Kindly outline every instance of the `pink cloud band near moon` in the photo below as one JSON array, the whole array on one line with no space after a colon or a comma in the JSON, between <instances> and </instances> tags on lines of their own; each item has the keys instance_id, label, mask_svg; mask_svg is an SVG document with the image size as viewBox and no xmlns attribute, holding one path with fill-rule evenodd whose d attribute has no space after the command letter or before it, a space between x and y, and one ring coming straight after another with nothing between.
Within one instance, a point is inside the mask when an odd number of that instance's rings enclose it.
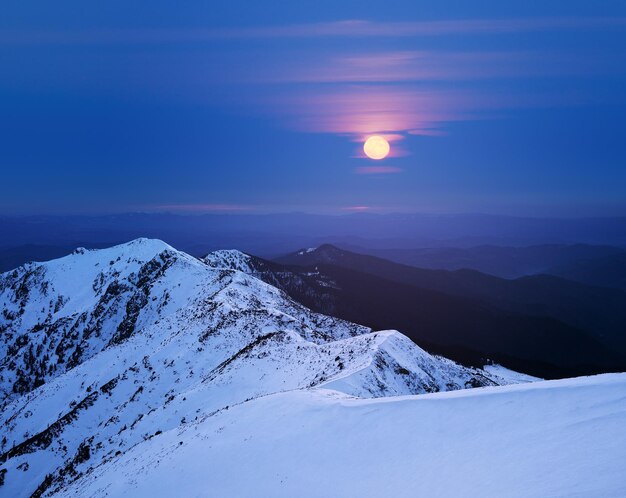
<instances>
[{"instance_id":1,"label":"pink cloud band near moon","mask_svg":"<svg viewBox=\"0 0 626 498\"><path fill-rule=\"evenodd\" d=\"M327 89L318 89L280 96L271 103L272 112L279 114L286 122L289 127L298 131L316 133L329 133L349 136L360 141L372 134L385 135L391 143L400 139L406 134L419 135L440 135L442 124L471 118L475 112L485 107L470 93L462 92L417 89L406 87L378 85L340 85Z\"/></svg>"},{"instance_id":2,"label":"pink cloud band near moon","mask_svg":"<svg viewBox=\"0 0 626 498\"><path fill-rule=\"evenodd\" d=\"M372 175L389 174L400 173L403 171L401 168L389 166L363 166L355 168L355 173L362 175Z\"/></svg>"},{"instance_id":3,"label":"pink cloud band near moon","mask_svg":"<svg viewBox=\"0 0 626 498\"><path fill-rule=\"evenodd\" d=\"M447 134L446 126L453 122L484 119L498 116L510 109L541 106L547 103L552 107L567 99L566 95L515 94L510 92L484 91L463 83L484 79L500 80L523 77L587 74L608 69L603 61L581 61L569 54L500 51L488 52L460 52L405 50L343 53L320 57L313 53L301 58L293 58L289 65L270 65L254 76L269 85L280 85L281 93L270 95L261 105L267 113L274 114L291 130L309 133L326 133L346 136L351 140L363 143L370 134L383 135L392 145L389 157L409 156L410 148L397 142L411 135L438 137ZM359 146L351 157L366 158Z\"/></svg>"}]
</instances>

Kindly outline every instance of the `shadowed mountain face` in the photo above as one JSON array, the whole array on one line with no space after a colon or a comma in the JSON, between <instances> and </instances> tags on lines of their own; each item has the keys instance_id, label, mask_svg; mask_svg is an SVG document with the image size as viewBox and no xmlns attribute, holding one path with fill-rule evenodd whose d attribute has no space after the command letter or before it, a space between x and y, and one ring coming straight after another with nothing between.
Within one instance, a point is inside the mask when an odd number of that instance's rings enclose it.
<instances>
[{"instance_id":1,"label":"shadowed mountain face","mask_svg":"<svg viewBox=\"0 0 626 498\"><path fill-rule=\"evenodd\" d=\"M446 271L442 270L427 270L399 264L379 258L349 252L330 245L324 245L313 251L302 251L280 258L280 262L306 266L327 264L366 273L399 283L407 284L414 287L442 292L449 295L477 300L487 307L524 315L552 317L569 325L586 331L604 344L621 352L626 351L626 291L589 286L548 275L537 275L508 280L469 270Z\"/></svg>"},{"instance_id":2,"label":"shadowed mountain face","mask_svg":"<svg viewBox=\"0 0 626 498\"><path fill-rule=\"evenodd\" d=\"M543 314L526 314L508 310L475 297L452 294L419 286L405 281L398 281L398 275L393 273L386 278L367 272L368 264L363 271L346 268L351 260L364 262L372 258L343 251L331 246L323 246L315 250L303 250L285 259L302 262L305 266L279 264L233 251L220 251L206 256L205 261L214 266L234 267L252 274L285 291L293 298L313 309L374 327L394 327L402 330L415 341L433 352L446 355L466 364L479 365L490 359L515 369L543 377L557 377L615 370L626 363L590 332ZM383 263L402 270L403 266L378 260ZM435 272L434 276L450 272Z\"/></svg>"},{"instance_id":3,"label":"shadowed mountain face","mask_svg":"<svg viewBox=\"0 0 626 498\"><path fill-rule=\"evenodd\" d=\"M621 253L599 257L585 259L558 265L546 271L548 273L572 280L588 284L619 289L626 291L626 251Z\"/></svg>"}]
</instances>

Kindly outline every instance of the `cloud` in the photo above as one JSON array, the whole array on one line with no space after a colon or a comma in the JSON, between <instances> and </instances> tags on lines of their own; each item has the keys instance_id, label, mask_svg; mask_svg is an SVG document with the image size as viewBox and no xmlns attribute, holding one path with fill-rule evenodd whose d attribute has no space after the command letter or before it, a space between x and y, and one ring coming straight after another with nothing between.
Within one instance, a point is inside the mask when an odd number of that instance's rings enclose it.
<instances>
[{"instance_id":1,"label":"cloud","mask_svg":"<svg viewBox=\"0 0 626 498\"><path fill-rule=\"evenodd\" d=\"M357 205L355 206L350 206L342 207L341 209L342 211L355 212L363 212L367 211L371 209L371 207L362 205Z\"/></svg>"},{"instance_id":2,"label":"cloud","mask_svg":"<svg viewBox=\"0 0 626 498\"><path fill-rule=\"evenodd\" d=\"M564 92L559 94L474 88L451 88L447 86L429 86L409 84L332 84L328 85L306 85L290 89L279 87L274 94L264 96L257 105L257 112L273 116L287 128L300 132L344 135L352 141L361 142L370 134L380 134L387 137L393 142L408 135L419 135L436 137L446 135L445 127L450 123L498 118L510 110L527 108L562 107L582 104L582 97ZM401 146L392 146L393 155L406 155Z\"/></svg>"},{"instance_id":3,"label":"cloud","mask_svg":"<svg viewBox=\"0 0 626 498\"><path fill-rule=\"evenodd\" d=\"M288 37L292 38L321 37L395 37L434 36L464 34L497 34L557 30L567 30L590 29L626 26L626 17L573 17L569 18L549 17L548 18L484 19L449 20L406 22L376 22L364 20L348 20L294 25L237 29L225 29L214 32L216 36L239 38L277 38Z\"/></svg>"},{"instance_id":4,"label":"cloud","mask_svg":"<svg viewBox=\"0 0 626 498\"><path fill-rule=\"evenodd\" d=\"M282 94L268 100L265 104L267 111L279 115L292 128L298 131L343 134L356 138L375 133L389 135L395 141L398 134L407 132L430 135L444 123L476 118L478 113L493 107L484 99L480 99L471 92L430 89L419 89L406 86L388 85L341 85L330 87L307 89L289 94Z\"/></svg>"},{"instance_id":5,"label":"cloud","mask_svg":"<svg viewBox=\"0 0 626 498\"><path fill-rule=\"evenodd\" d=\"M361 142L370 134L387 134L394 140L409 135L440 136L447 134L444 129L448 123L497 117L512 109L580 105L584 99L562 91L557 94L528 89L528 85L512 88L507 80L582 74L587 76L594 71L624 67L620 64L608 64L607 60L557 52L544 53L529 51L420 51L416 50L372 51L363 47L352 53L320 52L307 53L300 57L288 57L273 64L250 66L250 81L268 83L256 106L262 113L275 116L289 128L301 132L342 134ZM498 80L499 86L474 84L476 79ZM405 155L402 149L392 148L397 155Z\"/></svg>"},{"instance_id":6,"label":"cloud","mask_svg":"<svg viewBox=\"0 0 626 498\"><path fill-rule=\"evenodd\" d=\"M237 204L215 204L197 203L195 204L165 204L145 206L144 209L151 211L182 212L192 213L193 212L204 212L208 213L213 212L230 212L253 211L259 208L257 206Z\"/></svg>"},{"instance_id":7,"label":"cloud","mask_svg":"<svg viewBox=\"0 0 626 498\"><path fill-rule=\"evenodd\" d=\"M316 23L271 26L220 28L141 28L119 29L95 29L79 31L19 30L0 30L0 44L89 44L202 42L220 40L291 38L322 38L335 37L348 38L381 37L395 38L402 37L427 37L464 34L469 35L494 35L512 33L544 31L621 28L626 27L626 17L574 17L568 18L551 17L545 18L445 20L408 22L380 22L364 20L346 20Z\"/></svg>"},{"instance_id":8,"label":"cloud","mask_svg":"<svg viewBox=\"0 0 626 498\"><path fill-rule=\"evenodd\" d=\"M335 54L321 58L310 57L290 62L281 67L266 67L265 72L255 71L251 78L256 78L262 82L303 83L363 83L441 81L451 81L559 75L568 74L587 74L603 62L583 60L568 53L521 51L389 51L385 52L368 50L360 53L344 54Z\"/></svg>"},{"instance_id":9,"label":"cloud","mask_svg":"<svg viewBox=\"0 0 626 498\"><path fill-rule=\"evenodd\" d=\"M378 134L391 143L397 143L405 139L405 135L397 133L382 133ZM351 140L360 144L362 144L368 138L370 134L364 134L355 136Z\"/></svg>"},{"instance_id":10,"label":"cloud","mask_svg":"<svg viewBox=\"0 0 626 498\"><path fill-rule=\"evenodd\" d=\"M401 168L389 166L364 166L355 168L355 173L363 175L391 174L401 173L403 171Z\"/></svg>"}]
</instances>

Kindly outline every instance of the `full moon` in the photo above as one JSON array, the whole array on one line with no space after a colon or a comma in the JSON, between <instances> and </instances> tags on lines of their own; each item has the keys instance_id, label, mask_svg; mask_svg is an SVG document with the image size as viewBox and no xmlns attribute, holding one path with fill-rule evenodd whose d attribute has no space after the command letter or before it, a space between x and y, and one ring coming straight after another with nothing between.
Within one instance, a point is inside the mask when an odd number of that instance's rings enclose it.
<instances>
[{"instance_id":1,"label":"full moon","mask_svg":"<svg viewBox=\"0 0 626 498\"><path fill-rule=\"evenodd\" d=\"M387 140L381 136L373 135L368 137L364 144L363 149L366 155L370 158L376 160L384 159L388 155L390 150L390 146Z\"/></svg>"}]
</instances>

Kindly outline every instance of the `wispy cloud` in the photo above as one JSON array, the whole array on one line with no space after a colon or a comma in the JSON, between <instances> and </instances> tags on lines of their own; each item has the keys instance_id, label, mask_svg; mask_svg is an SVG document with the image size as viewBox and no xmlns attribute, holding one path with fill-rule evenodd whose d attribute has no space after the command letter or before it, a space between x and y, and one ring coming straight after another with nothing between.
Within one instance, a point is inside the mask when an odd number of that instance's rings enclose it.
<instances>
[{"instance_id":1,"label":"wispy cloud","mask_svg":"<svg viewBox=\"0 0 626 498\"><path fill-rule=\"evenodd\" d=\"M200 213L221 212L219 213L254 211L258 209L258 207L253 205L233 204L216 204L196 203L194 204L161 204L145 206L144 209L151 211L182 212L191 213L195 212Z\"/></svg>"},{"instance_id":2,"label":"wispy cloud","mask_svg":"<svg viewBox=\"0 0 626 498\"><path fill-rule=\"evenodd\" d=\"M270 67L263 73L256 71L252 77L264 82L327 83L364 83L437 81L491 79L572 74L586 74L601 67L610 68L606 61L598 60L588 60L567 53L527 51L408 51L391 51L383 52L370 50L366 52L347 54L334 54L323 59L310 58L279 67Z\"/></svg>"},{"instance_id":3,"label":"wispy cloud","mask_svg":"<svg viewBox=\"0 0 626 498\"><path fill-rule=\"evenodd\" d=\"M363 212L368 211L372 208L370 206L360 205L356 205L354 206L350 206L342 207L341 209L342 211L353 212Z\"/></svg>"},{"instance_id":4,"label":"wispy cloud","mask_svg":"<svg viewBox=\"0 0 626 498\"><path fill-rule=\"evenodd\" d=\"M385 52L365 50L355 53L313 55L298 62L286 64L280 69L272 68L265 73L258 71L256 77L276 85L276 91L265 96L259 107L264 112L278 116L291 129L304 132L343 134L362 142L369 134L388 134L392 141L407 135L445 136L444 125L453 122L488 118L510 109L578 104L582 102L581 96L572 97L565 92L548 95L535 91L486 89L472 84L474 79L526 78L582 74L587 75L592 71L611 67L608 61L555 52L547 53L517 51L487 52L428 51L409 50ZM395 155L403 155L401 148L391 148ZM465 81L471 84L462 86L457 83ZM279 86L287 83L292 86Z\"/></svg>"},{"instance_id":5,"label":"wispy cloud","mask_svg":"<svg viewBox=\"0 0 626 498\"><path fill-rule=\"evenodd\" d=\"M377 22L365 20L349 20L295 25L221 30L214 32L216 36L242 38L316 37L391 37L436 36L455 34L497 34L553 30L589 29L626 26L626 17L573 17L569 18L545 17L543 18L496 19L475 19L405 22Z\"/></svg>"},{"instance_id":6,"label":"wispy cloud","mask_svg":"<svg viewBox=\"0 0 626 498\"><path fill-rule=\"evenodd\" d=\"M401 168L389 166L363 166L355 168L355 173L363 175L368 175L391 174L400 173L403 171Z\"/></svg>"},{"instance_id":7,"label":"wispy cloud","mask_svg":"<svg viewBox=\"0 0 626 498\"><path fill-rule=\"evenodd\" d=\"M213 28L163 28L97 29L77 31L21 30L0 30L0 43L9 44L42 44L133 43L195 42L235 39L307 38L330 37L426 37L463 34L472 35L492 35L512 33L558 30L602 29L615 27L620 28L626 26L626 17L573 17L569 18L549 17L545 18L440 20L436 21L401 22L381 22L365 20L346 20L316 23L253 27Z\"/></svg>"},{"instance_id":8,"label":"wispy cloud","mask_svg":"<svg viewBox=\"0 0 626 498\"><path fill-rule=\"evenodd\" d=\"M282 95L271 98L264 104L267 111L280 115L292 128L299 131L343 134L357 138L374 133L390 135L396 139L399 133L425 134L430 135L444 123L468 119L475 119L479 113L497 106L499 101L495 96L489 99L479 98L472 92L429 89L418 89L406 86L388 85L341 85L328 88L305 89L288 95Z\"/></svg>"}]
</instances>

